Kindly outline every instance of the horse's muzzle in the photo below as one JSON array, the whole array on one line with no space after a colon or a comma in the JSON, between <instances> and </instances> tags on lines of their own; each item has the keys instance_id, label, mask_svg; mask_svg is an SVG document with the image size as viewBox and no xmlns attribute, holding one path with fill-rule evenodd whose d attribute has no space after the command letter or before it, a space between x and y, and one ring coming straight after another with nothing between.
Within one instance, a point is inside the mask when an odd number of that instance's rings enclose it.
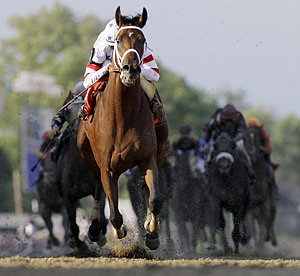
<instances>
[{"instance_id":1,"label":"horse's muzzle","mask_svg":"<svg viewBox=\"0 0 300 276\"><path fill-rule=\"evenodd\" d=\"M134 85L136 81L140 76L141 70L140 66L135 63L128 65L129 64L123 65L120 76L121 80L121 81L125 86L129 86L129 87Z\"/></svg>"}]
</instances>

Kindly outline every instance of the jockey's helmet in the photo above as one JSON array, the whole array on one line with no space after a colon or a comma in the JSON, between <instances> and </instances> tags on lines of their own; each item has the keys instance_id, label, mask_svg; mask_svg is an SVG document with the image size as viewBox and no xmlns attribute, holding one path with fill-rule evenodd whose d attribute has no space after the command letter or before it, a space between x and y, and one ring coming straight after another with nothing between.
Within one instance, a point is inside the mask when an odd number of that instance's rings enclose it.
<instances>
[{"instance_id":1,"label":"jockey's helmet","mask_svg":"<svg viewBox=\"0 0 300 276\"><path fill-rule=\"evenodd\" d=\"M192 131L192 127L190 125L186 124L184 126L183 124L180 128L180 133L184 135L187 135L191 133Z\"/></svg>"},{"instance_id":2,"label":"jockey's helmet","mask_svg":"<svg viewBox=\"0 0 300 276\"><path fill-rule=\"evenodd\" d=\"M42 136L42 140L44 140L44 141L48 139L52 139L53 137L53 133L52 129L51 129L44 131L44 132Z\"/></svg>"},{"instance_id":3,"label":"jockey's helmet","mask_svg":"<svg viewBox=\"0 0 300 276\"><path fill-rule=\"evenodd\" d=\"M250 126L255 126L260 127L262 125L260 121L258 119L254 117L251 117L247 120L246 125L247 123L247 128L252 127Z\"/></svg>"},{"instance_id":4,"label":"jockey's helmet","mask_svg":"<svg viewBox=\"0 0 300 276\"><path fill-rule=\"evenodd\" d=\"M83 81L81 81L77 83L74 88L74 93L73 91L74 95L77 95L84 90L85 90L85 87L83 85Z\"/></svg>"},{"instance_id":5,"label":"jockey's helmet","mask_svg":"<svg viewBox=\"0 0 300 276\"><path fill-rule=\"evenodd\" d=\"M115 19L111 19L113 20L109 21L105 28L104 33L105 31L105 39L107 42L109 46L114 46L116 36L119 29L118 25L117 24Z\"/></svg>"},{"instance_id":6,"label":"jockey's helmet","mask_svg":"<svg viewBox=\"0 0 300 276\"><path fill-rule=\"evenodd\" d=\"M239 113L236 109L232 104L228 104L224 106L220 113L222 119L237 119L235 118L239 117Z\"/></svg>"}]
</instances>

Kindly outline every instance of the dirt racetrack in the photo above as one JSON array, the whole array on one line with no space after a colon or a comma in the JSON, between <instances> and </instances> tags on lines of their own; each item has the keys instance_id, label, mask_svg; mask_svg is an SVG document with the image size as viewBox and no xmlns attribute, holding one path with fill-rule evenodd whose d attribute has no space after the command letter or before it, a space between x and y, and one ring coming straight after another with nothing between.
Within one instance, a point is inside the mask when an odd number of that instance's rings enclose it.
<instances>
[{"instance_id":1,"label":"dirt racetrack","mask_svg":"<svg viewBox=\"0 0 300 276\"><path fill-rule=\"evenodd\" d=\"M198 276L205 275L217 276L222 275L266 275L266 276L299 275L300 271L300 260L286 260L280 259L274 260L252 259L254 260L231 259L216 259L206 258L192 259L162 260L129 259L123 258L108 258L104 257L96 258L79 258L69 257L47 258L11 257L0 259L0 275L31 276L70 275L74 276L95 275L107 275L114 276L127 274L133 276L137 275L141 276L150 275L172 275L176 276L187 275L191 276L196 275Z\"/></svg>"},{"instance_id":2,"label":"dirt racetrack","mask_svg":"<svg viewBox=\"0 0 300 276\"><path fill-rule=\"evenodd\" d=\"M169 257L158 257L153 254L153 260L147 256L144 258L130 258L121 256L128 256L126 249L113 246L113 250L118 257L108 257L105 249L101 251L103 255L98 257L67 257L63 256L53 257L38 257L31 255L31 257L18 255L9 257L0 258L0 276L7 276L11 275L18 276L45 276L60 275L65 276L104 275L115 276L127 274L133 276L137 275L142 276L150 275L195 276L209 275L214 276L228 275L232 276L241 275L255 275L274 276L291 275L296 276L300 275L300 248L298 239L285 238L281 237L279 240L279 244L277 248L267 247L263 252L257 253L247 253L247 248L242 248L243 253L238 256L234 255L227 256L215 254L202 254L193 258Z\"/></svg>"}]
</instances>

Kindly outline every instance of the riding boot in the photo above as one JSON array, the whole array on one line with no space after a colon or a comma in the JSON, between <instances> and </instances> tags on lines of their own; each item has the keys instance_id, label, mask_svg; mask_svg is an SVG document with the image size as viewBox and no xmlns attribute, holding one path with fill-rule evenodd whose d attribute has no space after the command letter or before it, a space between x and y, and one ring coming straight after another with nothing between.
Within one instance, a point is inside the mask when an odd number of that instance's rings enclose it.
<instances>
[{"instance_id":1,"label":"riding boot","mask_svg":"<svg viewBox=\"0 0 300 276\"><path fill-rule=\"evenodd\" d=\"M238 148L239 151L242 155L242 159L243 159L246 166L247 171L249 180L250 181L249 184L252 185L256 184L256 178L254 170L249 156L245 149L241 147Z\"/></svg>"},{"instance_id":2,"label":"riding boot","mask_svg":"<svg viewBox=\"0 0 300 276\"><path fill-rule=\"evenodd\" d=\"M151 109L152 111L158 119L160 119L162 115L162 112L163 106L158 97L157 94L155 94L151 102Z\"/></svg>"},{"instance_id":3,"label":"riding boot","mask_svg":"<svg viewBox=\"0 0 300 276\"><path fill-rule=\"evenodd\" d=\"M162 109L163 107L161 102L158 96L158 92L156 88L153 83L147 80L143 77L140 78L141 84L141 86L147 96L149 100L152 113L159 119L161 118L162 114Z\"/></svg>"}]
</instances>

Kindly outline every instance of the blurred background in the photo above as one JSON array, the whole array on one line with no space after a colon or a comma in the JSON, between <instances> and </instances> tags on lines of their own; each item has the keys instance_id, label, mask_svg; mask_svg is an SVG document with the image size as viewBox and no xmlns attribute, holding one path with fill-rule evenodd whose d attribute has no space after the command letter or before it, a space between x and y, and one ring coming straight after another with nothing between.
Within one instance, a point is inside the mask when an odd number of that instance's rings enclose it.
<instances>
[{"instance_id":1,"label":"blurred background","mask_svg":"<svg viewBox=\"0 0 300 276\"><path fill-rule=\"evenodd\" d=\"M300 232L300 199L300 143L299 74L300 18L297 14L300 4L296 1L286 1L279 4L272 1L252 1L246 4L233 1L201 1L192 1L185 7L172 1L137 1L129 4L124 1L111 1L105 4L93 1L39 1L29 0L21 4L17 1L7 1L1 10L0 43L0 212L4 214L2 228L10 227L8 214L29 214L37 212L36 200L37 196L34 181L40 169L31 172L32 167L36 162L42 134L46 130L50 128L50 122L70 90L82 79L92 44L109 19L113 18L116 7L120 4L123 14L140 13L144 6L148 9L149 19L145 29L149 47L153 49L161 70L161 78L157 85L164 103L171 129L170 140L175 139L182 124L191 124L195 136L201 137L203 127L217 107L232 103L243 112L246 118L253 116L259 118L271 135L273 147L272 161L281 165L276 173L280 195L276 227L278 233L283 236L299 238Z\"/></svg>"}]
</instances>

